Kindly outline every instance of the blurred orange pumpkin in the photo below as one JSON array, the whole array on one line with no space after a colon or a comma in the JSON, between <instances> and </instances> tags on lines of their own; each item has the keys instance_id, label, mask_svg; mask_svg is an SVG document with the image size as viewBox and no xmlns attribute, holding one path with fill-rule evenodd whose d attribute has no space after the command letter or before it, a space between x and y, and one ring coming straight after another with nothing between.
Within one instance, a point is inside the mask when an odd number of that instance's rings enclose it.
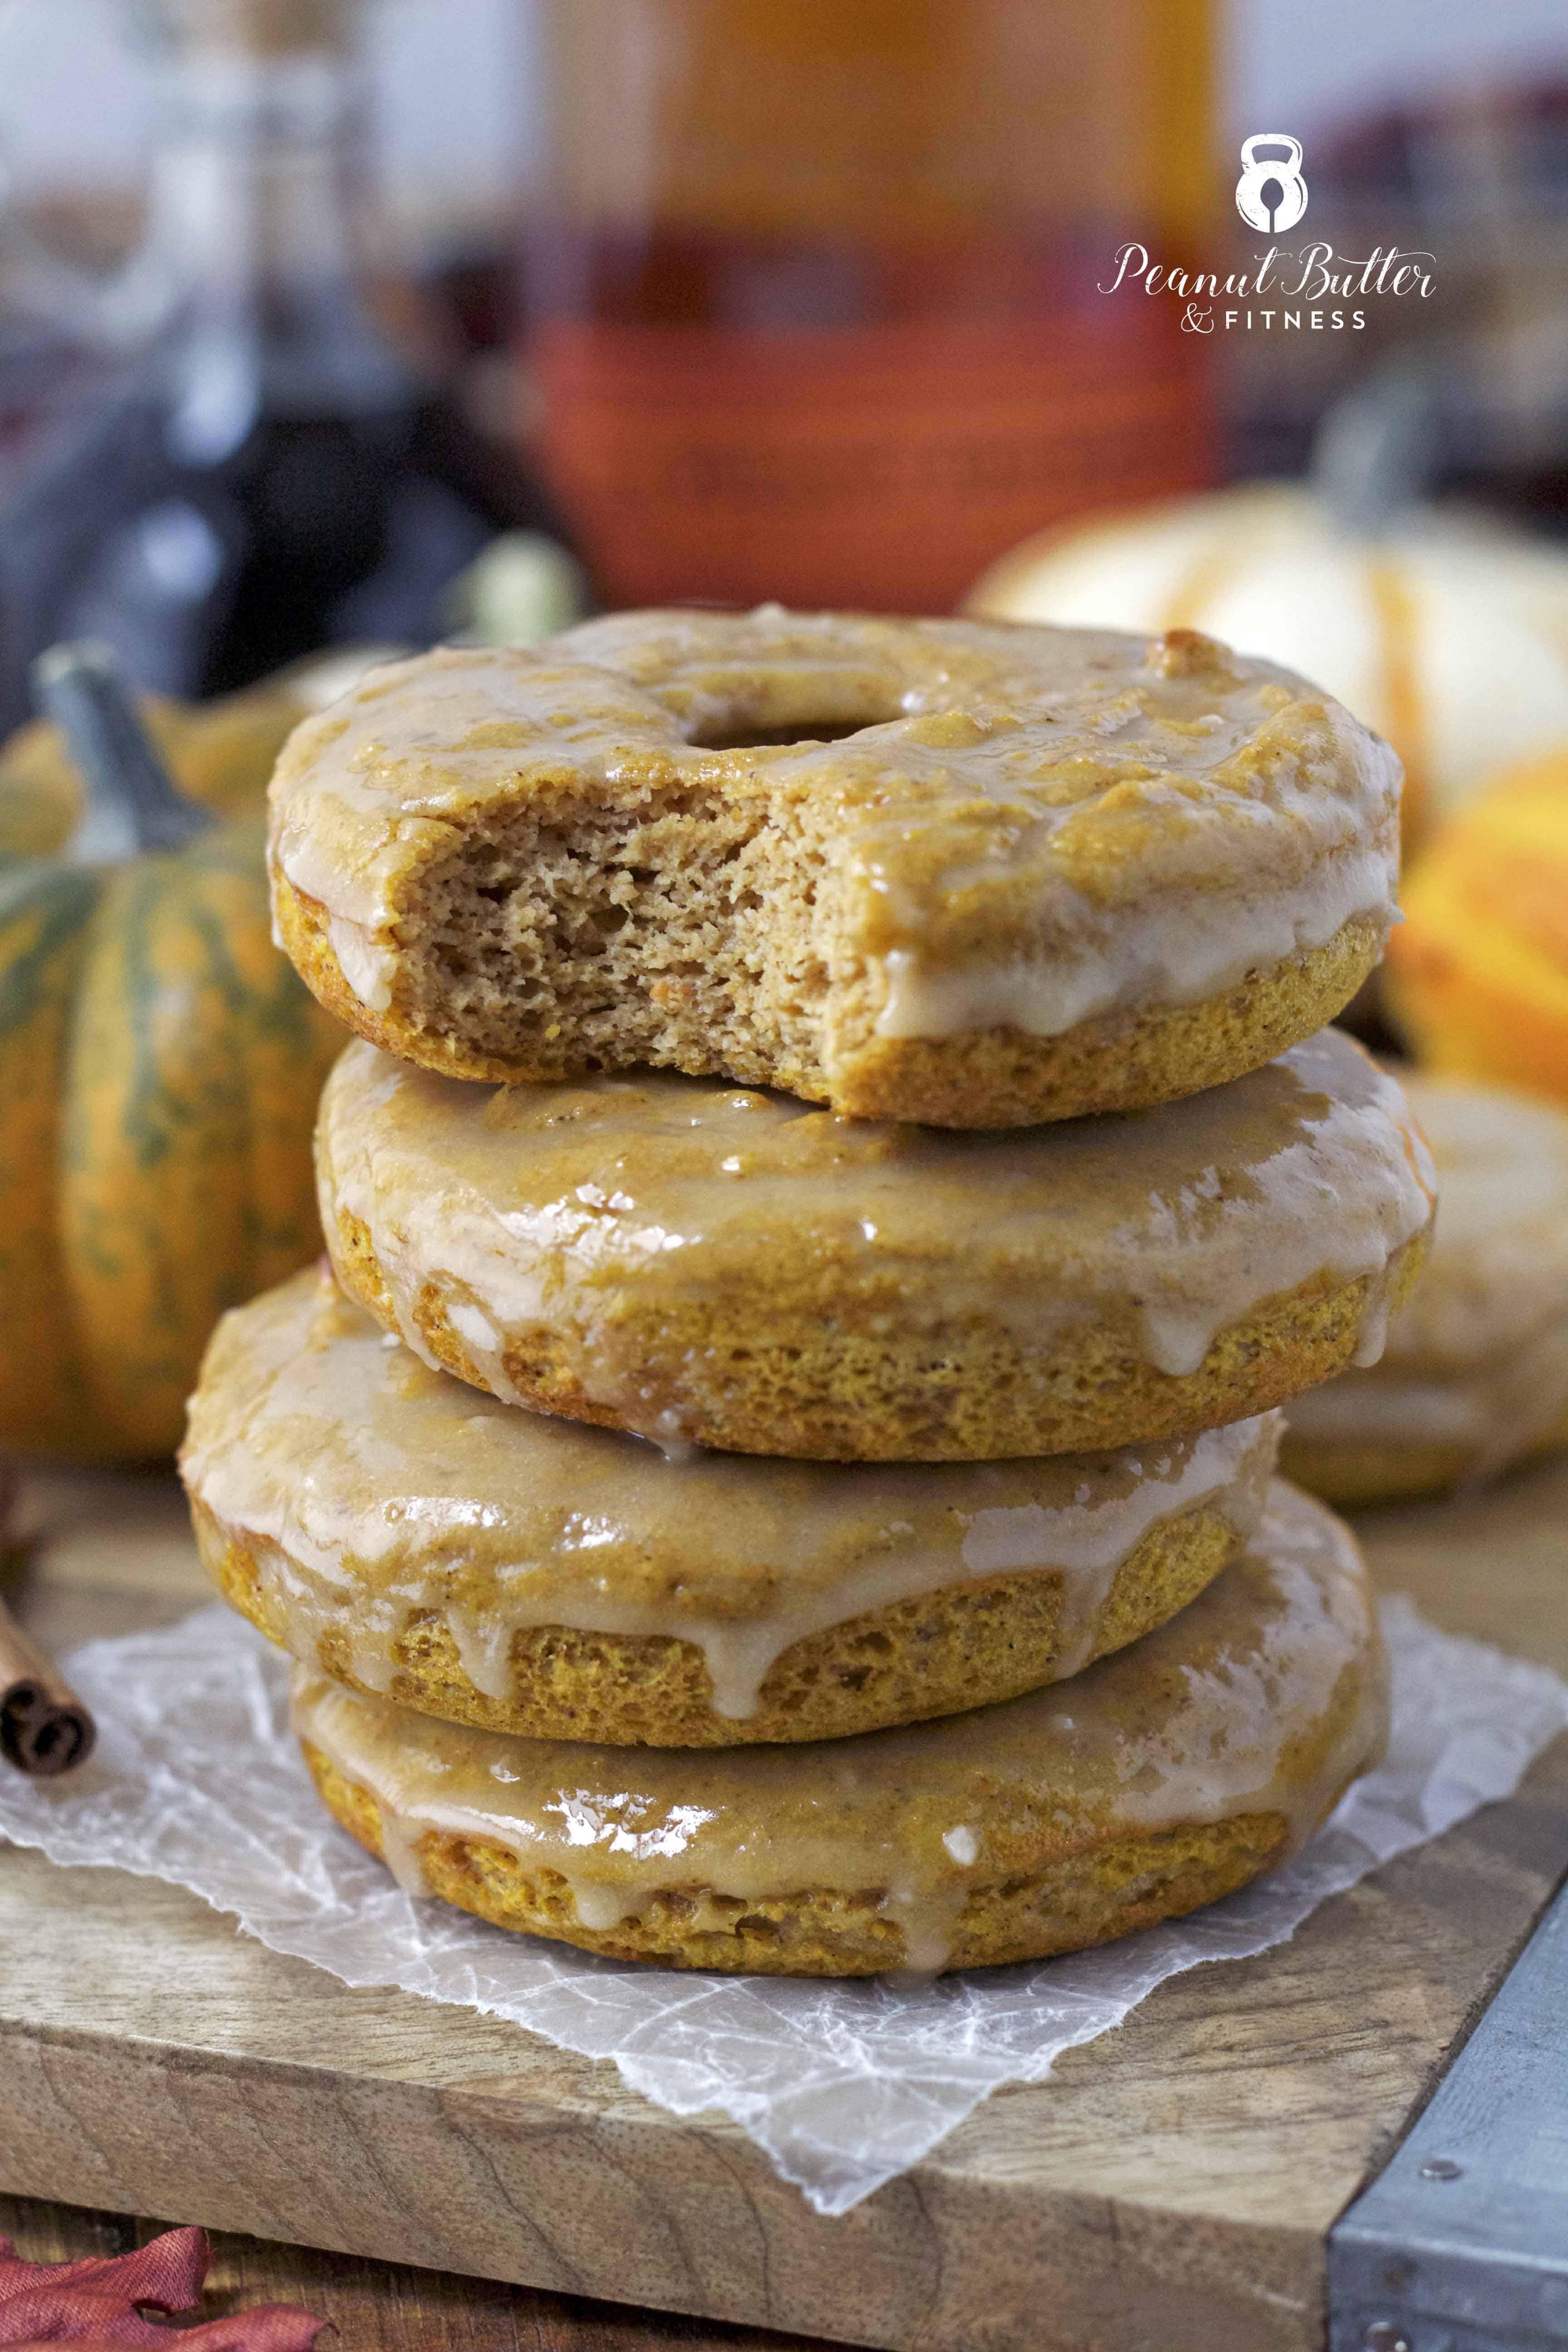
<instances>
[{"instance_id":1,"label":"blurred orange pumpkin","mask_svg":"<svg viewBox=\"0 0 1568 2352\"><path fill-rule=\"evenodd\" d=\"M1564 748L1505 770L1479 797L1438 830L1407 877L1401 895L1406 921L1392 934L1384 972L1390 1008L1423 1065L1439 1073L1508 1083L1568 1099L1568 750Z\"/></svg>"}]
</instances>

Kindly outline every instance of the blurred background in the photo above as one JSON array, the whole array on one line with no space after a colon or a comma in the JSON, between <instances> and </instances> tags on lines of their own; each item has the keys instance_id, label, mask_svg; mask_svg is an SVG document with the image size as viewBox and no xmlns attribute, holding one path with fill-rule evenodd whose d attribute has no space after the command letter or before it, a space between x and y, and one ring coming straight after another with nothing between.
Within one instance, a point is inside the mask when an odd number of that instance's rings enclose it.
<instances>
[{"instance_id":1,"label":"blurred background","mask_svg":"<svg viewBox=\"0 0 1568 2352\"><path fill-rule=\"evenodd\" d=\"M0 722L26 715L26 662L40 633L90 625L150 687L210 695L326 640L418 642L467 622L488 588L539 596L542 620L588 596L609 605L683 595L947 609L1013 544L1073 516L1241 478L1312 477L1342 521L1368 526L1429 492L1552 531L1568 528L1568 21L1550 0L1458 12L1429 0L1295 9L1278 0L1114 0L1096 10L1049 0L0 0L0 485L9 491ZM1361 300L1359 329L1241 328L1184 335L1179 300L1098 289L1123 237L1168 265L1244 270L1261 245L1229 202L1239 141L1262 126L1303 142L1311 209L1287 242L1430 254L1431 296ZM500 530L541 532L574 551L584 576L518 563L453 594L449 583ZM59 479L62 416L76 426L76 476Z\"/></svg>"},{"instance_id":2,"label":"blurred background","mask_svg":"<svg viewBox=\"0 0 1568 2352\"><path fill-rule=\"evenodd\" d=\"M313 1246L307 1145L316 1076L333 1046L267 944L257 819L270 763L290 726L379 655L456 635L522 644L588 610L655 601L785 602L1156 626L1195 625L1303 669L1392 738L1406 763L1411 911L1394 992L1363 1018L1436 1066L1568 1097L1568 19L1559 0L0 0L0 1069L11 1132L0 1167L0 1285L12 1284L0 1442L134 1457L164 1451L212 1314ZM1300 142L1309 210L1277 243L1349 257L1415 252L1430 289L1212 303L1193 332L1181 299L1108 282L1129 239L1163 268L1247 273L1267 244L1234 203L1242 140L1271 132ZM139 801L35 714L38 656L83 637L106 646L131 681L184 820ZM222 862L207 821L236 828L225 871L229 1041L193 1076L171 1008L218 985L170 912L169 985L146 991L156 951L105 947L130 883L174 901ZM173 1242L144 1110L163 1088L170 1134L206 1133L215 1168L240 1169L245 1118L266 1124L275 1154L269 1217L187 1215ZM107 1297L102 1219L143 1232L142 1290ZM245 1100L237 1022L265 1001L274 1058ZM127 1367L123 1332L163 1318L166 1345ZM110 1079L142 1054L141 1129ZM42 1336L62 1285L74 1300L71 1331Z\"/></svg>"}]
</instances>

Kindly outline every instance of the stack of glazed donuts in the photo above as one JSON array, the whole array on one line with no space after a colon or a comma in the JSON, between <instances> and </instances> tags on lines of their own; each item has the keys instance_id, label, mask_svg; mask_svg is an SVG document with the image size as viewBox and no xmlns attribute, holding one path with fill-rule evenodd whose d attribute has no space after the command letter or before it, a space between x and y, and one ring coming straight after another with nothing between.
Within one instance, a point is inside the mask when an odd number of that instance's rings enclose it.
<instances>
[{"instance_id":1,"label":"stack of glazed donuts","mask_svg":"<svg viewBox=\"0 0 1568 2352\"><path fill-rule=\"evenodd\" d=\"M1382 1749L1386 1675L1356 1548L1329 1511L1271 1477L1284 1402L1376 1351L1417 1270L1432 1211L1428 1165L1397 1087L1328 1022L1376 962L1392 913L1399 772L1387 747L1301 680L1199 638L784 614L654 613L586 623L535 650L444 650L379 670L290 740L272 789L279 932L315 993L356 1032L322 1096L317 1160L331 1272L307 1273L227 1317L208 1352L183 1463L204 1556L226 1597L294 1657L296 1727L325 1804L407 1885L493 1921L617 1957L714 1969L852 1975L1035 1958L1100 1942L1233 1890L1295 1848Z\"/></svg>"}]
</instances>

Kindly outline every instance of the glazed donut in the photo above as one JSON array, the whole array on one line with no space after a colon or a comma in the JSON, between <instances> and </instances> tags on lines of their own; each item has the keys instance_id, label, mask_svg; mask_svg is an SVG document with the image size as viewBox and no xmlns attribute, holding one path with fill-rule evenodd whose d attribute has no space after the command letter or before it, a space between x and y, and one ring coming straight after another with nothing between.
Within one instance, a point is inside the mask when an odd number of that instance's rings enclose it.
<instances>
[{"instance_id":1,"label":"glazed donut","mask_svg":"<svg viewBox=\"0 0 1568 2352\"><path fill-rule=\"evenodd\" d=\"M1014 1961L1079 1949L1187 1912L1250 1881L1304 1842L1352 1780L1377 1762L1386 1736L1386 1668L1364 1570L1348 1531L1319 1505L1279 1484L1258 1538L1206 1591L1164 1626L1065 1685L938 1721L847 1740L699 1754L517 1739L436 1722L297 1669L294 1724L322 1798L340 1821L416 1892L437 1895L502 1927L555 1937L614 1958L708 1969L829 1977Z\"/></svg>"},{"instance_id":2,"label":"glazed donut","mask_svg":"<svg viewBox=\"0 0 1568 2352\"><path fill-rule=\"evenodd\" d=\"M1378 1351L1386 1314L1415 1277L1432 1210L1429 1168L1398 1088L1344 1033L1328 1029L1261 1069L1194 1098L1112 1118L979 1136L844 1119L784 1097L666 1075L491 1090L415 1071L363 1043L348 1047L323 1091L316 1148L323 1233L343 1286L419 1355L510 1402L679 1442L749 1453L850 1460L993 1458L1120 1445L1251 1415Z\"/></svg>"},{"instance_id":3,"label":"glazed donut","mask_svg":"<svg viewBox=\"0 0 1568 2352\"><path fill-rule=\"evenodd\" d=\"M1485 1480L1515 1464L1568 1444L1568 1116L1555 1106L1500 1088L1415 1074L1405 1080L1411 1108L1430 1144L1441 1201L1429 1255L1410 1297L1391 1321L1385 1352L1375 1367L1352 1370L1291 1403L1287 1446L1290 1475L1334 1501L1355 1505L1431 1493Z\"/></svg>"},{"instance_id":4,"label":"glazed donut","mask_svg":"<svg viewBox=\"0 0 1568 2352\"><path fill-rule=\"evenodd\" d=\"M1287 672L1181 630L1158 638L973 621L882 620L763 608L747 616L658 611L589 622L532 650L447 648L378 670L290 738L272 784L271 865L279 936L310 987L347 1025L401 1057L448 1076L537 1081L646 1065L781 1087L847 1114L960 1127L1025 1124L1184 1097L1257 1067L1332 1017L1378 961L1394 907L1399 769L1392 751L1336 703Z\"/></svg>"},{"instance_id":5,"label":"glazed donut","mask_svg":"<svg viewBox=\"0 0 1568 2352\"><path fill-rule=\"evenodd\" d=\"M973 1706L1071 1674L1166 1620L1218 1574L1258 1522L1277 1444L1277 1413L1139 1449L986 1465L827 1465L700 1454L672 1462L638 1440L515 1412L417 1362L320 1276L309 1272L229 1315L213 1341L193 1405L183 1465L202 1556L226 1599L304 1664L435 1716L531 1736L692 1747L832 1738Z\"/></svg>"}]
</instances>

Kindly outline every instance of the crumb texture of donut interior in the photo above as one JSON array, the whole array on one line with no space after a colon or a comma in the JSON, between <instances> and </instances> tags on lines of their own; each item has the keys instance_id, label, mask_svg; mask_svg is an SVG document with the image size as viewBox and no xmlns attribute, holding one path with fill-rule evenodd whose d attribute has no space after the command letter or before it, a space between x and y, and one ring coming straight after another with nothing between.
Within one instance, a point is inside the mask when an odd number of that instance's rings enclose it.
<instances>
[{"instance_id":1,"label":"crumb texture of donut interior","mask_svg":"<svg viewBox=\"0 0 1568 2352\"><path fill-rule=\"evenodd\" d=\"M534 651L448 648L380 670L290 740L274 783L273 877L281 937L317 994L360 1032L427 1066L467 1076L544 1078L647 1064L782 1087L860 1115L910 1115L953 1126L1007 1123L1190 1092L1255 1066L1333 1015L1377 958L1393 911L1398 762L1342 709L1289 674L1178 631L1161 640L973 622L889 622L763 610L757 614L633 614L584 625Z\"/></svg>"}]
</instances>

